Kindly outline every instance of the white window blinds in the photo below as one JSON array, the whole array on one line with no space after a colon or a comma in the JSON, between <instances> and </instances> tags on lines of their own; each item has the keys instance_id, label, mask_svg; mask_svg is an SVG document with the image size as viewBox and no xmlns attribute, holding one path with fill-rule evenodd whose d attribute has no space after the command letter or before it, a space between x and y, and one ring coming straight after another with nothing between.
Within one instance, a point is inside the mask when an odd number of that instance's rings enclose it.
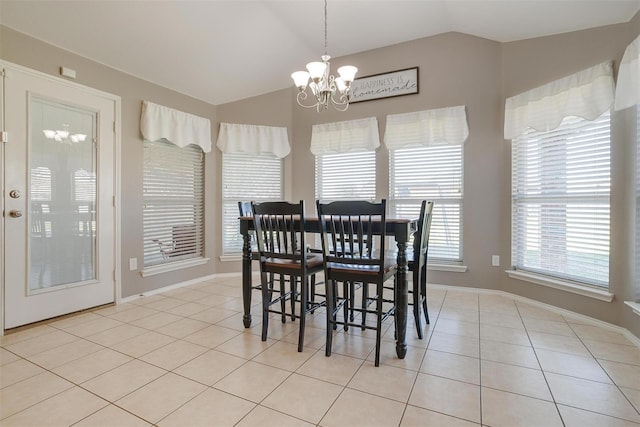
<instances>
[{"instance_id":1,"label":"white window blinds","mask_svg":"<svg viewBox=\"0 0 640 427\"><path fill-rule=\"evenodd\" d=\"M369 200L373 201L376 197L376 163L375 150L380 144L377 119L373 117L362 119L316 125L312 127L311 151L315 156L315 186L316 198L324 202L354 199Z\"/></svg>"},{"instance_id":2,"label":"white window blinds","mask_svg":"<svg viewBox=\"0 0 640 427\"><path fill-rule=\"evenodd\" d=\"M385 144L390 151L389 175L390 211L392 215L418 217L421 200L434 200L434 207L429 244L429 260L452 262L462 262L462 214L463 192L463 144L469 135L464 105L388 116L385 133Z\"/></svg>"},{"instance_id":3,"label":"white window blinds","mask_svg":"<svg viewBox=\"0 0 640 427\"><path fill-rule=\"evenodd\" d=\"M602 287L608 287L609 273L610 173L610 115L608 111L592 121L574 117L566 117L555 130L545 132L529 129L513 140L512 159L512 262L514 268Z\"/></svg>"},{"instance_id":4,"label":"white window blinds","mask_svg":"<svg viewBox=\"0 0 640 427\"><path fill-rule=\"evenodd\" d=\"M283 160L272 154L251 155L240 153L224 153L222 163L223 197L222 239L223 255L241 254L243 241L239 231L239 213L238 202L253 201L258 202L283 200Z\"/></svg>"},{"instance_id":5,"label":"white window blinds","mask_svg":"<svg viewBox=\"0 0 640 427\"><path fill-rule=\"evenodd\" d=\"M356 199L373 201L376 197L376 160L374 151L365 151L361 152L317 155L315 159L315 188L316 198L324 202L339 200L351 200Z\"/></svg>"},{"instance_id":6,"label":"white window blinds","mask_svg":"<svg viewBox=\"0 0 640 427\"><path fill-rule=\"evenodd\" d=\"M640 103L640 35L627 47L619 67L617 84L615 98L615 110L621 110Z\"/></svg>"},{"instance_id":7,"label":"white window blinds","mask_svg":"<svg viewBox=\"0 0 640 427\"><path fill-rule=\"evenodd\" d=\"M200 147L192 145L183 148L161 141L144 141L143 189L143 204L144 267L188 259L202 257L204 252L203 223L204 213L204 170L203 153Z\"/></svg>"},{"instance_id":8,"label":"white window blinds","mask_svg":"<svg viewBox=\"0 0 640 427\"><path fill-rule=\"evenodd\" d=\"M636 263L635 261L636 271L636 286L634 298L636 303L640 303L640 103L636 107L636 186L636 251L635 255Z\"/></svg>"}]
</instances>

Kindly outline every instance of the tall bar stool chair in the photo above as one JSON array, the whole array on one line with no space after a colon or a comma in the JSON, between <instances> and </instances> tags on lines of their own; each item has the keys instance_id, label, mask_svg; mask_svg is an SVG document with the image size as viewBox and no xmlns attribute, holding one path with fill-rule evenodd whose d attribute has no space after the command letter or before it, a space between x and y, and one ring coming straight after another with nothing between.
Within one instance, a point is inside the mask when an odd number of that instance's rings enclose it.
<instances>
[{"instance_id":1,"label":"tall bar stool chair","mask_svg":"<svg viewBox=\"0 0 640 427\"><path fill-rule=\"evenodd\" d=\"M384 299L384 284L387 280L395 277L397 269L396 258L385 257L386 217L386 200L382 199L381 203L374 203L363 201L340 201L324 204L317 201L317 209L321 227L326 293L327 334L325 354L331 356L333 332L339 325L343 325L345 330L350 326L376 330L375 366L379 366L382 322L395 312L395 304L393 299ZM363 288L375 285L375 296L367 297L372 304L355 305L351 293L354 288L352 283L362 283ZM353 322L350 318L351 311L360 312L362 317L370 313L376 315L376 325L372 326ZM338 282L343 283L341 296L338 292ZM343 317L337 317L342 309Z\"/></svg>"},{"instance_id":2,"label":"tall bar stool chair","mask_svg":"<svg viewBox=\"0 0 640 427\"><path fill-rule=\"evenodd\" d=\"M270 313L280 314L283 324L288 316L293 321L299 317L298 352L303 350L306 313L314 308L309 300L309 277L323 270L322 255L307 252L305 236L305 219L304 200L296 204L281 202L266 202L252 205L260 265L263 318L262 327L262 342L267 340ZM292 312L286 313L286 300L290 300ZM296 303L299 295L299 314L296 314ZM276 275L280 286L276 287Z\"/></svg>"},{"instance_id":3,"label":"tall bar stool chair","mask_svg":"<svg viewBox=\"0 0 640 427\"><path fill-rule=\"evenodd\" d=\"M424 314L426 325L430 323L428 314L426 289L427 277L427 261L429 237L431 225L434 202L423 200L421 204L420 212L417 229L413 236L413 251L408 251L407 258L408 269L412 272L412 280L413 284L411 289L413 310L417 332L419 339L423 339L423 333L421 319L421 307Z\"/></svg>"}]
</instances>

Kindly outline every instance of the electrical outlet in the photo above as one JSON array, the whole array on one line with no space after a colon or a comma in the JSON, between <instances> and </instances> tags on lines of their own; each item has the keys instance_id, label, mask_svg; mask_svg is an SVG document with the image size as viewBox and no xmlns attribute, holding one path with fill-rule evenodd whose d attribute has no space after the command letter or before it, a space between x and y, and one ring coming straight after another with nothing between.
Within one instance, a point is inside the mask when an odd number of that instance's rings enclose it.
<instances>
[{"instance_id":1,"label":"electrical outlet","mask_svg":"<svg viewBox=\"0 0 640 427\"><path fill-rule=\"evenodd\" d=\"M134 271L137 270L138 266L137 265L137 258L130 258L129 261L129 269L130 271Z\"/></svg>"},{"instance_id":2,"label":"electrical outlet","mask_svg":"<svg viewBox=\"0 0 640 427\"><path fill-rule=\"evenodd\" d=\"M492 266L496 267L500 266L500 256L498 255L492 255Z\"/></svg>"}]
</instances>

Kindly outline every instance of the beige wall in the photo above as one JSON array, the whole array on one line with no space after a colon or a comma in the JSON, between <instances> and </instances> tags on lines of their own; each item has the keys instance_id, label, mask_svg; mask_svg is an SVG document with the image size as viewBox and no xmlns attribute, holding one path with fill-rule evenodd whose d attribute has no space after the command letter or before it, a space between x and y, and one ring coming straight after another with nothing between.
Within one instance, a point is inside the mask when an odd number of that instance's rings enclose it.
<instances>
[{"instance_id":1,"label":"beige wall","mask_svg":"<svg viewBox=\"0 0 640 427\"><path fill-rule=\"evenodd\" d=\"M504 272L510 262L510 143L503 139L503 104L507 97L606 60L620 61L625 48L640 32L640 19L638 15L629 23L505 44L457 33L449 33L334 59L332 69L348 63L357 64L361 76L419 66L420 94L352 104L346 113L328 112L319 113L297 107L294 100L295 92L292 88L216 107L126 75L7 29L2 28L1 58L57 76L60 65L78 70L77 82L122 96L122 177L123 185L122 263L127 267L129 257L142 257L141 169L142 153L138 124L141 100L146 99L212 119L212 134L217 135L219 122L288 126L293 153L285 160L286 198L290 200L304 199L312 212L314 201L314 159L309 149L312 124L376 116L383 138L386 115L465 104L470 131L464 150L464 262L468 269L467 273L430 272L429 281L433 283L504 290L623 326L640 336L639 320L621 301L632 297L633 281L632 241L633 217L633 154L636 135L634 110L630 109L616 114L613 120L612 179L611 288L616 294L614 302L608 303L508 278ZM215 147L206 157L207 175L207 256L213 258L209 265L144 280L137 273L123 272L123 297L213 273L240 271L240 262L220 262L221 154ZM388 197L388 154L383 144L377 151L378 198ZM491 267L491 255L501 255L501 267Z\"/></svg>"}]
</instances>

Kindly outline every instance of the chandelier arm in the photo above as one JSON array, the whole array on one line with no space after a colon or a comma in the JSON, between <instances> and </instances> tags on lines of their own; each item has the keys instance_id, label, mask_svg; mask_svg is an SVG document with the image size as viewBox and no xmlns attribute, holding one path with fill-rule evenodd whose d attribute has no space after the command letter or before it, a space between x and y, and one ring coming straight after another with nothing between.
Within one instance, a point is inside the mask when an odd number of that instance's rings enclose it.
<instances>
[{"instance_id":1,"label":"chandelier arm","mask_svg":"<svg viewBox=\"0 0 640 427\"><path fill-rule=\"evenodd\" d=\"M306 90L305 91L299 92L296 97L297 102L299 106L306 108L317 108L320 103L316 101L316 103L309 105L304 104L303 101L307 99L308 97Z\"/></svg>"}]
</instances>

